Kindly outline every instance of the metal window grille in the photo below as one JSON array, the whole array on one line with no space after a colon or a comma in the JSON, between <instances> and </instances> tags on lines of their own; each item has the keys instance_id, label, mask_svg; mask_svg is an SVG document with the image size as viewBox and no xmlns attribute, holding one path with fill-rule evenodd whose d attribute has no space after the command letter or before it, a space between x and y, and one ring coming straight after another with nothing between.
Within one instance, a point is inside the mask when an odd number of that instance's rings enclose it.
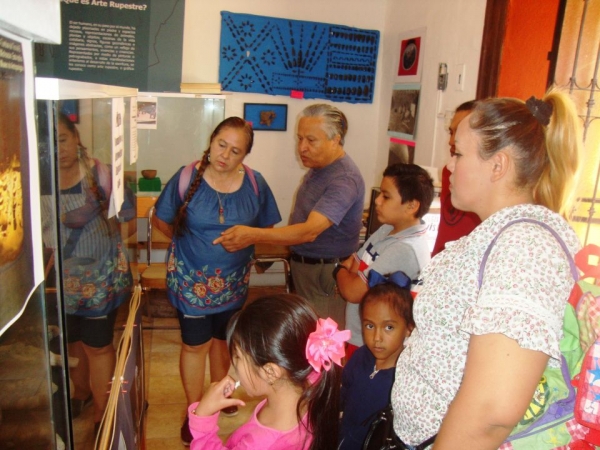
<instances>
[{"instance_id":1,"label":"metal window grille","mask_svg":"<svg viewBox=\"0 0 600 450\"><path fill-rule=\"evenodd\" d=\"M598 80L600 69L600 0L567 0L563 20L554 81L555 85L566 88L576 105L583 124L584 151L580 184L577 191L577 202L570 218L572 224L583 244L600 242L600 172L600 105L598 101L600 97L600 86Z\"/></svg>"}]
</instances>

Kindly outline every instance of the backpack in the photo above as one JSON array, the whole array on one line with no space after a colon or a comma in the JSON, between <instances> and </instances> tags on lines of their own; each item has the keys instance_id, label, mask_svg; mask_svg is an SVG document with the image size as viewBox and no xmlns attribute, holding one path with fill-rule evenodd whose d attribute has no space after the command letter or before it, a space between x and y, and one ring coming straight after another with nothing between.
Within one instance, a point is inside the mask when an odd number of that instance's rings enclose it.
<instances>
[{"instance_id":1,"label":"backpack","mask_svg":"<svg viewBox=\"0 0 600 450\"><path fill-rule=\"evenodd\" d=\"M507 228L515 223L526 222L533 223L544 228L554 236L569 259L570 267L574 280L574 285L569 300L566 305L563 320L563 336L559 344L561 352L561 368L547 367L544 372L525 415L498 450L556 450L595 449L594 445L600 445L600 370L598 370L598 358L600 354L600 287L591 288L583 279L587 278L592 271L584 269L583 260L588 261L585 257L595 251L600 256L600 247L589 245L585 247L573 258L561 237L548 225L533 219L515 219L508 223L499 231L486 250L480 267L478 282L481 287L486 262L493 246L501 233ZM591 308L595 308L597 312L593 317L588 314ZM581 278L577 267L584 273ZM581 330L586 330L586 336L582 335ZM598 386L594 386L596 378ZM573 374L576 381L572 382Z\"/></svg>"},{"instance_id":2,"label":"backpack","mask_svg":"<svg viewBox=\"0 0 600 450\"><path fill-rule=\"evenodd\" d=\"M600 285L585 281L587 279L593 279L600 284L600 265L597 261L600 257L600 247L590 243L575 256L576 263L582 272L582 277L573 290L569 303L575 308L580 326L580 340L582 348L586 351L582 364L580 373L573 379L573 384L577 389L575 404L575 418L578 423L589 429L584 441L600 447L600 368L599 364L600 352ZM596 265L590 264L591 258L595 258Z\"/></svg>"},{"instance_id":3,"label":"backpack","mask_svg":"<svg viewBox=\"0 0 600 450\"><path fill-rule=\"evenodd\" d=\"M196 165L201 160L196 160L186 166L182 171L180 175L178 187L179 197L183 202L191 180L191 176ZM243 167L252 185L255 195L258 196L259 192L258 186L254 172L251 168L243 164Z\"/></svg>"}]
</instances>

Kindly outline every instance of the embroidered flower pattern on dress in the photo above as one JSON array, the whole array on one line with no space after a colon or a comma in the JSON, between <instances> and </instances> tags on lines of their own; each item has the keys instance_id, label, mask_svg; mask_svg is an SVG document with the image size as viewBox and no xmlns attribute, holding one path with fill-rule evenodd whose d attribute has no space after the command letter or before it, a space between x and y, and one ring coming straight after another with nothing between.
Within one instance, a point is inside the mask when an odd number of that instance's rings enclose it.
<instances>
[{"instance_id":1,"label":"embroidered flower pattern on dress","mask_svg":"<svg viewBox=\"0 0 600 450\"><path fill-rule=\"evenodd\" d=\"M129 270L129 266L127 258L125 254L122 250L122 247L120 242L117 247L118 251L117 260L117 270L121 272L126 272Z\"/></svg>"},{"instance_id":2,"label":"embroidered flower pattern on dress","mask_svg":"<svg viewBox=\"0 0 600 450\"><path fill-rule=\"evenodd\" d=\"M199 269L186 270L184 262L175 256L175 242L170 245L170 253L167 260L167 285L172 291L177 293L177 299L196 309L201 310L208 307L212 308L243 301L246 297L250 272L250 263L243 267L241 275L237 271L223 276L221 268L215 268L205 265Z\"/></svg>"},{"instance_id":3,"label":"embroidered flower pattern on dress","mask_svg":"<svg viewBox=\"0 0 600 450\"><path fill-rule=\"evenodd\" d=\"M168 272L172 272L176 270L175 257L174 252L169 255L169 256L167 264L167 270Z\"/></svg>"},{"instance_id":4,"label":"embroidered flower pattern on dress","mask_svg":"<svg viewBox=\"0 0 600 450\"><path fill-rule=\"evenodd\" d=\"M204 298L206 296L207 290L206 285L201 283L195 283L192 288L192 290L196 296L200 298Z\"/></svg>"},{"instance_id":5,"label":"embroidered flower pattern on dress","mask_svg":"<svg viewBox=\"0 0 600 450\"><path fill-rule=\"evenodd\" d=\"M218 272L217 275L212 277L209 277L207 281L207 285L211 292L215 293L219 293L220 292L224 289L225 285L225 283L223 279L219 277Z\"/></svg>"},{"instance_id":6,"label":"embroidered flower pattern on dress","mask_svg":"<svg viewBox=\"0 0 600 450\"><path fill-rule=\"evenodd\" d=\"M91 283L86 283L82 288L82 294L83 298L88 299L92 298L95 294L96 293L96 289L95 285Z\"/></svg>"},{"instance_id":7,"label":"embroidered flower pattern on dress","mask_svg":"<svg viewBox=\"0 0 600 450\"><path fill-rule=\"evenodd\" d=\"M65 293L68 295L73 295L78 293L81 289L81 285L80 280L78 277L70 276L65 279Z\"/></svg>"},{"instance_id":8,"label":"embroidered flower pattern on dress","mask_svg":"<svg viewBox=\"0 0 600 450\"><path fill-rule=\"evenodd\" d=\"M79 264L77 257L66 261L64 270L65 280L65 300L67 312L71 315L83 310L92 311L100 311L116 298L128 294L132 284L132 277L129 271L129 265L126 255L122 251L119 243L117 252L111 257L107 254L107 259L99 260L81 259Z\"/></svg>"}]
</instances>

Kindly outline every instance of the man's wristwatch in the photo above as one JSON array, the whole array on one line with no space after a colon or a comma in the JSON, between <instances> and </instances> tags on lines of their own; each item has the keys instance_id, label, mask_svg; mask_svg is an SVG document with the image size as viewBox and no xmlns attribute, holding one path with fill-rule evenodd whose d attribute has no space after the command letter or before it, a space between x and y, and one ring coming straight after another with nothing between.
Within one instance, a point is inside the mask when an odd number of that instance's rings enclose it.
<instances>
[{"instance_id":1,"label":"man's wristwatch","mask_svg":"<svg viewBox=\"0 0 600 450\"><path fill-rule=\"evenodd\" d=\"M337 281L337 275L339 271L343 269L348 270L349 270L346 266L341 263L337 262L334 269L332 272L332 275L335 281Z\"/></svg>"}]
</instances>

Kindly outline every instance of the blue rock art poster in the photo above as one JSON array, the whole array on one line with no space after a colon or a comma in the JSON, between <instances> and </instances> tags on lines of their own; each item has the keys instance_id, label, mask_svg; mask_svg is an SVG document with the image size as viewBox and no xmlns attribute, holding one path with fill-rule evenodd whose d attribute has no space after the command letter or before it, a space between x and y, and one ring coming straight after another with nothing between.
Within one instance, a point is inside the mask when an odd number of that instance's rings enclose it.
<instances>
[{"instance_id":1,"label":"blue rock art poster","mask_svg":"<svg viewBox=\"0 0 600 450\"><path fill-rule=\"evenodd\" d=\"M354 103L372 103L374 91L379 39L379 31L359 29L347 26L234 13L223 11L221 29L219 79L223 90L228 91L291 96L297 98L316 98Z\"/></svg>"}]
</instances>

